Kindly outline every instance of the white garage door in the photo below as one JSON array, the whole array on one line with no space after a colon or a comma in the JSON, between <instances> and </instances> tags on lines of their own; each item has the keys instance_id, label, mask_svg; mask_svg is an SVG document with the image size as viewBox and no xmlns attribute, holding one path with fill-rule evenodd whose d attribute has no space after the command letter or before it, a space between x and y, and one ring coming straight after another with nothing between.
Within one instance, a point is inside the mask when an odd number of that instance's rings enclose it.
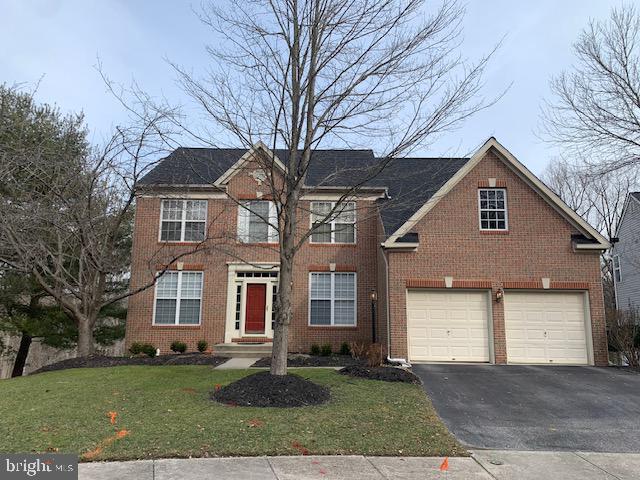
<instances>
[{"instance_id":1,"label":"white garage door","mask_svg":"<svg viewBox=\"0 0 640 480\"><path fill-rule=\"evenodd\" d=\"M505 320L507 351L507 362L513 363L588 364L587 341L585 322L584 295L580 293L565 293L547 292L541 293L507 292L504 296Z\"/></svg>"},{"instance_id":2,"label":"white garage door","mask_svg":"<svg viewBox=\"0 0 640 480\"><path fill-rule=\"evenodd\" d=\"M489 362L488 308L486 292L434 291L408 290L407 304L409 361L440 361Z\"/></svg>"}]
</instances>

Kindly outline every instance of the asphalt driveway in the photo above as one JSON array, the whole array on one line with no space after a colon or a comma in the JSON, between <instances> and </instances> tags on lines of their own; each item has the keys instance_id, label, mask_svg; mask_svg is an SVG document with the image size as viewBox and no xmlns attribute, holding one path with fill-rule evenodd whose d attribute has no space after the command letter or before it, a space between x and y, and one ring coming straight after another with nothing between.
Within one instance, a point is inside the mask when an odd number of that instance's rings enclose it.
<instances>
[{"instance_id":1,"label":"asphalt driveway","mask_svg":"<svg viewBox=\"0 0 640 480\"><path fill-rule=\"evenodd\" d=\"M469 448L484 449L557 450L610 452L640 452L640 374L614 368L544 366L512 366L432 364L413 366L413 370L423 381L425 390L431 398L437 411L453 434Z\"/></svg>"}]
</instances>

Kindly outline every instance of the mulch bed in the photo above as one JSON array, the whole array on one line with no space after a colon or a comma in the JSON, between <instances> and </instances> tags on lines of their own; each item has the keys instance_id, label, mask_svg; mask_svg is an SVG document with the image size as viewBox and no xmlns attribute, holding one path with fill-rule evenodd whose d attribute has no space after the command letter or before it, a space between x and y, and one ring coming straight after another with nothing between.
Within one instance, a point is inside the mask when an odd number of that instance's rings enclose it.
<instances>
[{"instance_id":1,"label":"mulch bed","mask_svg":"<svg viewBox=\"0 0 640 480\"><path fill-rule=\"evenodd\" d=\"M287 367L340 367L360 365L364 365L366 361L354 359L351 355L343 355L335 354L328 356L314 356L303 354L292 354L288 356ZM262 358L252 365L254 367L269 367L271 364L271 356Z\"/></svg>"},{"instance_id":2,"label":"mulch bed","mask_svg":"<svg viewBox=\"0 0 640 480\"><path fill-rule=\"evenodd\" d=\"M389 367L374 367L350 366L342 369L337 373L354 377L391 382L398 382L416 384L420 384L421 382L417 376L410 372L401 368Z\"/></svg>"},{"instance_id":3,"label":"mulch bed","mask_svg":"<svg viewBox=\"0 0 640 480\"><path fill-rule=\"evenodd\" d=\"M282 408L320 405L330 400L330 392L328 388L314 383L299 376L291 374L284 376L278 376L272 375L268 372L261 372L244 377L212 393L212 399L219 402L232 406L267 407L278 407Z\"/></svg>"},{"instance_id":4,"label":"mulch bed","mask_svg":"<svg viewBox=\"0 0 640 480\"><path fill-rule=\"evenodd\" d=\"M85 368L108 367L127 365L148 365L152 366L165 365L207 365L216 366L221 364L228 360L228 358L214 356L209 354L195 353L186 353L184 354L174 354L162 355L151 358L145 356L123 357L111 357L98 355L86 357L79 357L68 359L42 367L31 374L35 374L50 371L62 370L76 368Z\"/></svg>"}]
</instances>

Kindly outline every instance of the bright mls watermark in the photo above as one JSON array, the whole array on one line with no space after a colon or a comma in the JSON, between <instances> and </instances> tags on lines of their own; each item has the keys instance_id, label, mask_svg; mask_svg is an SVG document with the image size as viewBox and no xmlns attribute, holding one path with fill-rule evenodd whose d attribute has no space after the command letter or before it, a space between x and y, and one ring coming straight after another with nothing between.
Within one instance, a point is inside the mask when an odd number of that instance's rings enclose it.
<instances>
[{"instance_id":1,"label":"bright mls watermark","mask_svg":"<svg viewBox=\"0 0 640 480\"><path fill-rule=\"evenodd\" d=\"M78 460L77 456L69 454L0 454L0 479L5 480L43 479L50 480L78 480Z\"/></svg>"}]
</instances>

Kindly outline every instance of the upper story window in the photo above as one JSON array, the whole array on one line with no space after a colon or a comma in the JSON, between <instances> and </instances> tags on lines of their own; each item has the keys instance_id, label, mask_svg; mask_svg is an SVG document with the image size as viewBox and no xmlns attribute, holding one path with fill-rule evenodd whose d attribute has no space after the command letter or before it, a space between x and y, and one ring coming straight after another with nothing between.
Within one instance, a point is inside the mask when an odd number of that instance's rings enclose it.
<instances>
[{"instance_id":1,"label":"upper story window","mask_svg":"<svg viewBox=\"0 0 640 480\"><path fill-rule=\"evenodd\" d=\"M154 324L165 325L195 325L200 324L203 273L187 271L166 271L158 280L156 284L156 297L154 315Z\"/></svg>"},{"instance_id":2,"label":"upper story window","mask_svg":"<svg viewBox=\"0 0 640 480\"><path fill-rule=\"evenodd\" d=\"M311 202L311 219L312 225L315 229L311 236L312 243L355 243L355 237L356 207L355 202L346 202L336 208L336 202L315 201L317 202ZM329 216L334 209L333 215Z\"/></svg>"},{"instance_id":3,"label":"upper story window","mask_svg":"<svg viewBox=\"0 0 640 480\"><path fill-rule=\"evenodd\" d=\"M207 205L207 200L163 200L161 206L161 217L160 240L172 242L196 242L205 240Z\"/></svg>"},{"instance_id":4,"label":"upper story window","mask_svg":"<svg viewBox=\"0 0 640 480\"><path fill-rule=\"evenodd\" d=\"M333 272L329 273L310 273L309 318L310 325L343 326L356 326L356 273Z\"/></svg>"},{"instance_id":5,"label":"upper story window","mask_svg":"<svg viewBox=\"0 0 640 480\"><path fill-rule=\"evenodd\" d=\"M243 242L248 243L278 243L277 218L277 214L275 204L271 201L253 200L251 201L242 201L238 207L238 239Z\"/></svg>"},{"instance_id":6,"label":"upper story window","mask_svg":"<svg viewBox=\"0 0 640 480\"><path fill-rule=\"evenodd\" d=\"M508 230L507 199L506 189L499 189L494 188L490 189L479 189L479 208L480 230L495 230L504 231Z\"/></svg>"},{"instance_id":7,"label":"upper story window","mask_svg":"<svg viewBox=\"0 0 640 480\"><path fill-rule=\"evenodd\" d=\"M621 272L621 268L619 255L614 255L613 258L613 269L614 281L617 283L622 281Z\"/></svg>"}]
</instances>

